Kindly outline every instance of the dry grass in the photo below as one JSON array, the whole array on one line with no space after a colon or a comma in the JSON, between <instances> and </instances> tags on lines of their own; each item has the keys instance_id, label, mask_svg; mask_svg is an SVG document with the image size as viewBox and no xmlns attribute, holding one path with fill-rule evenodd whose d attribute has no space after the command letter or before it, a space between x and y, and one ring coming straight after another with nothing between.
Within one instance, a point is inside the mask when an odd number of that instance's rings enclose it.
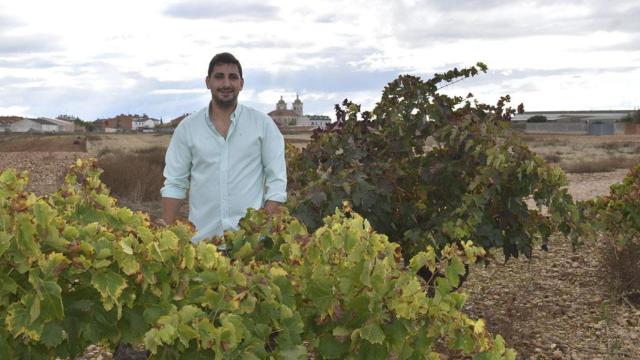
<instances>
[{"instance_id":1,"label":"dry grass","mask_svg":"<svg viewBox=\"0 0 640 360\"><path fill-rule=\"evenodd\" d=\"M164 179L162 174L164 167L164 159L166 148L162 147L153 147L134 151L110 150L102 150L101 155L98 159L98 164L104 171L101 178L104 183L111 189L111 193L116 196L131 202L151 201L160 199L160 190L163 185Z\"/></svg>"},{"instance_id":2,"label":"dry grass","mask_svg":"<svg viewBox=\"0 0 640 360\"><path fill-rule=\"evenodd\" d=\"M609 283L614 293L619 295L636 304L640 304L640 239L633 239L625 242L624 246L620 246L613 241L607 242L603 257L606 274L610 279Z\"/></svg>"},{"instance_id":3,"label":"dry grass","mask_svg":"<svg viewBox=\"0 0 640 360\"><path fill-rule=\"evenodd\" d=\"M543 156L544 160L548 163L560 163L562 159L560 155L558 154L548 154Z\"/></svg>"},{"instance_id":4,"label":"dry grass","mask_svg":"<svg viewBox=\"0 0 640 360\"><path fill-rule=\"evenodd\" d=\"M90 140L89 138L88 150L92 155L98 157L106 152L113 151L110 149L119 149L127 152L156 147L168 147L171 136L170 134L94 134Z\"/></svg>"},{"instance_id":5,"label":"dry grass","mask_svg":"<svg viewBox=\"0 0 640 360\"><path fill-rule=\"evenodd\" d=\"M615 142L617 141L614 141L610 142L602 142L604 143L594 145L595 148L598 148L608 150L614 150L619 151L622 149L628 149L633 147L637 147L637 143L630 141L623 141Z\"/></svg>"},{"instance_id":6,"label":"dry grass","mask_svg":"<svg viewBox=\"0 0 640 360\"><path fill-rule=\"evenodd\" d=\"M585 173L610 172L619 169L630 168L638 162L638 158L634 158L619 156L610 156L610 157L591 160L564 161L560 163L561 168L568 173Z\"/></svg>"}]
</instances>

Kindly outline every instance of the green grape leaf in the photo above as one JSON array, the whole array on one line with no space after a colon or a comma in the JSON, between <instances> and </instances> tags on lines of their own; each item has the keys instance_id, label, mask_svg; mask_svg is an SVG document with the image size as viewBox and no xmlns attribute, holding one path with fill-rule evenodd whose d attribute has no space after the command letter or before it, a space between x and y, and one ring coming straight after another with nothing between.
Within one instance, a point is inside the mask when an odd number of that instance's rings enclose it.
<instances>
[{"instance_id":1,"label":"green grape leaf","mask_svg":"<svg viewBox=\"0 0 640 360\"><path fill-rule=\"evenodd\" d=\"M2 257L6 250L10 247L11 243L11 238L13 237L6 232L2 231L0 231L0 257Z\"/></svg>"},{"instance_id":2,"label":"green grape leaf","mask_svg":"<svg viewBox=\"0 0 640 360\"><path fill-rule=\"evenodd\" d=\"M328 359L343 359L349 350L348 343L344 342L345 343L338 342L336 338L333 336L325 334L326 335L321 336L319 340L318 350L320 354L323 358Z\"/></svg>"},{"instance_id":3,"label":"green grape leaf","mask_svg":"<svg viewBox=\"0 0 640 360\"><path fill-rule=\"evenodd\" d=\"M64 334L63 329L58 323L52 322L48 322L44 327L40 340L44 345L50 348L54 348L61 344L64 340Z\"/></svg>"},{"instance_id":4,"label":"green grape leaf","mask_svg":"<svg viewBox=\"0 0 640 360\"><path fill-rule=\"evenodd\" d=\"M105 309L109 310L112 306L113 303L117 303L123 291L127 286L125 279L121 276L108 269L101 269L94 273L91 279L91 284L101 295Z\"/></svg>"},{"instance_id":5,"label":"green grape leaf","mask_svg":"<svg viewBox=\"0 0 640 360\"><path fill-rule=\"evenodd\" d=\"M373 323L369 323L369 324L360 329L360 336L364 339L368 341L373 344L382 344L385 339L384 333L381 327L377 324Z\"/></svg>"}]
</instances>

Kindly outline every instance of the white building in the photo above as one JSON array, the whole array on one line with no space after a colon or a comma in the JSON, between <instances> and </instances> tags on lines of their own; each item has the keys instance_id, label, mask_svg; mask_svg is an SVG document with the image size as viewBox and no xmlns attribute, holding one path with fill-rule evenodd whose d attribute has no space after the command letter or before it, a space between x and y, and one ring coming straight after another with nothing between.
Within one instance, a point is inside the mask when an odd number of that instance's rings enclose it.
<instances>
[{"instance_id":1,"label":"white building","mask_svg":"<svg viewBox=\"0 0 640 360\"><path fill-rule=\"evenodd\" d=\"M59 131L62 132L74 132L75 130L75 124L71 121L41 117L42 118L38 118L41 119L45 120L51 123L59 125Z\"/></svg>"},{"instance_id":2,"label":"white building","mask_svg":"<svg viewBox=\"0 0 640 360\"><path fill-rule=\"evenodd\" d=\"M276 109L267 114L280 126L303 126L324 128L331 120L328 116L320 115L310 115L308 116L304 115L303 104L298 95L296 95L296 98L292 104L292 108L288 109L285 101L281 98L276 105Z\"/></svg>"},{"instance_id":3,"label":"white building","mask_svg":"<svg viewBox=\"0 0 640 360\"><path fill-rule=\"evenodd\" d=\"M35 119L28 118L24 118L19 120L12 124L10 128L11 132L33 132L42 133L57 132L61 132L61 126L57 124L46 119L41 118Z\"/></svg>"},{"instance_id":4,"label":"white building","mask_svg":"<svg viewBox=\"0 0 640 360\"><path fill-rule=\"evenodd\" d=\"M609 123L617 122L633 111L631 110L594 110L592 111L532 111L514 115L512 120L515 122L521 121L525 121L531 117L538 115L546 117L548 122L571 122L592 123L596 122Z\"/></svg>"},{"instance_id":5,"label":"white building","mask_svg":"<svg viewBox=\"0 0 640 360\"><path fill-rule=\"evenodd\" d=\"M143 119L145 118L139 118L141 119L137 119L132 122L132 130L147 129L155 128L156 124L153 119L149 118Z\"/></svg>"}]
</instances>

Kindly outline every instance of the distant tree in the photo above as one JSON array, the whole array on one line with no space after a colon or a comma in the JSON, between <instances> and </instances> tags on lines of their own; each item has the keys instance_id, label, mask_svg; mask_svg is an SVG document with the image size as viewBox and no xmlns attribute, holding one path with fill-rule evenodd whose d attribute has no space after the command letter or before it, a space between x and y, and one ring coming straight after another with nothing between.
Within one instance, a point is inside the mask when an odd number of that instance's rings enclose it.
<instances>
[{"instance_id":1,"label":"distant tree","mask_svg":"<svg viewBox=\"0 0 640 360\"><path fill-rule=\"evenodd\" d=\"M82 121L82 126L84 126L87 131L92 132L96 130L96 124L91 122L86 122Z\"/></svg>"},{"instance_id":2,"label":"distant tree","mask_svg":"<svg viewBox=\"0 0 640 360\"><path fill-rule=\"evenodd\" d=\"M627 114L626 116L621 119L622 122L633 123L640 123L640 110L637 110Z\"/></svg>"},{"instance_id":3,"label":"distant tree","mask_svg":"<svg viewBox=\"0 0 640 360\"><path fill-rule=\"evenodd\" d=\"M547 122L548 120L546 116L540 115L536 115L531 117L530 117L525 121L532 123L536 123Z\"/></svg>"}]
</instances>

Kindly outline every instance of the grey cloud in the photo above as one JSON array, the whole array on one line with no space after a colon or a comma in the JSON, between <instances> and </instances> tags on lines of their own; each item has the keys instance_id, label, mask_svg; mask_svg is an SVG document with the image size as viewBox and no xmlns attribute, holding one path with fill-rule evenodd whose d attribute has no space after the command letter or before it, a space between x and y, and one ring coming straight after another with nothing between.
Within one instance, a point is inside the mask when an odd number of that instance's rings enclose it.
<instances>
[{"instance_id":1,"label":"grey cloud","mask_svg":"<svg viewBox=\"0 0 640 360\"><path fill-rule=\"evenodd\" d=\"M300 48L304 48L307 44L303 44L295 43L285 40L270 40L251 39L245 40L231 42L225 46L229 48L244 48L257 49L287 49L296 47Z\"/></svg>"},{"instance_id":2,"label":"grey cloud","mask_svg":"<svg viewBox=\"0 0 640 360\"><path fill-rule=\"evenodd\" d=\"M51 52L60 49L56 38L49 35L36 35L16 36L0 35L0 56L4 56L17 54Z\"/></svg>"},{"instance_id":3,"label":"grey cloud","mask_svg":"<svg viewBox=\"0 0 640 360\"><path fill-rule=\"evenodd\" d=\"M127 54L115 52L103 52L105 53L100 53L95 55L90 58L94 59L105 60L112 59L116 59L123 58L127 57Z\"/></svg>"},{"instance_id":4,"label":"grey cloud","mask_svg":"<svg viewBox=\"0 0 640 360\"><path fill-rule=\"evenodd\" d=\"M0 15L0 31L4 31L4 30L13 28L21 26L25 23L15 18L8 16L4 15Z\"/></svg>"},{"instance_id":5,"label":"grey cloud","mask_svg":"<svg viewBox=\"0 0 640 360\"><path fill-rule=\"evenodd\" d=\"M593 50L618 51L640 51L640 35L636 35L628 40L615 44L605 44L598 46L594 47Z\"/></svg>"},{"instance_id":6,"label":"grey cloud","mask_svg":"<svg viewBox=\"0 0 640 360\"><path fill-rule=\"evenodd\" d=\"M576 14L572 17L557 19L546 19L526 14L519 16L499 16L501 10L517 11L517 3L526 4L531 2L519 1L506 2L496 1L465 0L452 2L446 1L424 2L409 6L399 2L394 2L391 9L390 24L394 29L393 33L400 39L412 45L421 45L436 41L454 41L462 39L495 39L537 35L583 35L599 31L617 31L633 33L640 31L640 4L626 9L624 2L616 3L600 0L576 1L563 2L541 1L533 2L537 6L577 4L588 9L589 14Z\"/></svg>"},{"instance_id":7,"label":"grey cloud","mask_svg":"<svg viewBox=\"0 0 640 360\"><path fill-rule=\"evenodd\" d=\"M308 91L329 92L349 92L376 89L382 90L384 86L398 75L401 71L363 71L350 66L324 65L306 69L281 72L275 74L267 70L247 69L245 72L245 87L250 87L260 91L271 88L283 88L292 91L298 91L304 89Z\"/></svg>"},{"instance_id":8,"label":"grey cloud","mask_svg":"<svg viewBox=\"0 0 640 360\"><path fill-rule=\"evenodd\" d=\"M490 70L485 74L482 73L474 77L466 79L459 83L453 87L460 87L492 85L504 86L521 80L535 78L541 78L555 76L586 76L612 72L628 72L638 69L635 67L611 67L606 69L600 68L569 68L547 69L518 69L506 71L500 70ZM436 72L443 72L455 66L461 68L468 64L452 64L451 67L437 69ZM432 74L421 74L425 79L431 77Z\"/></svg>"},{"instance_id":9,"label":"grey cloud","mask_svg":"<svg viewBox=\"0 0 640 360\"><path fill-rule=\"evenodd\" d=\"M63 64L51 58L42 57L40 58L34 57L15 57L11 59L0 59L0 68L9 68L32 69L49 68L59 66Z\"/></svg>"},{"instance_id":10,"label":"grey cloud","mask_svg":"<svg viewBox=\"0 0 640 360\"><path fill-rule=\"evenodd\" d=\"M165 9L164 14L173 17L191 19L217 19L229 17L244 19L260 18L260 19L277 17L278 9L275 7L258 3L248 4L240 4L231 2L215 1L201 1L192 1L176 3L170 5Z\"/></svg>"},{"instance_id":11,"label":"grey cloud","mask_svg":"<svg viewBox=\"0 0 640 360\"><path fill-rule=\"evenodd\" d=\"M19 84L24 84L33 81L33 79L32 78L22 77L10 76L6 76L4 77L0 77L0 88L6 89L12 85Z\"/></svg>"},{"instance_id":12,"label":"grey cloud","mask_svg":"<svg viewBox=\"0 0 640 360\"><path fill-rule=\"evenodd\" d=\"M326 15L321 15L316 17L315 20L316 22L321 23L333 23L338 22L337 15L335 14L324 14Z\"/></svg>"},{"instance_id":13,"label":"grey cloud","mask_svg":"<svg viewBox=\"0 0 640 360\"><path fill-rule=\"evenodd\" d=\"M592 77L603 73L612 72L627 72L637 69L634 67L616 67L607 69L597 68L565 68L544 70L542 69L520 69L507 72L490 70L485 74L481 74L475 77L466 79L442 90L446 93L450 91L458 92L463 89L475 89L484 87L499 88L503 95L512 94L512 104L517 104L524 101L526 107L526 99L518 97L522 94L538 90L541 84L544 84L546 78L555 76ZM482 95L472 91L470 91L476 95Z\"/></svg>"},{"instance_id":14,"label":"grey cloud","mask_svg":"<svg viewBox=\"0 0 640 360\"><path fill-rule=\"evenodd\" d=\"M70 70L74 75L95 74L111 79L128 80L135 80L135 84L131 87L124 88L112 87L105 89L94 88L90 82L81 87L50 86L40 83L35 79L16 77L6 77L0 78L0 107L23 106L29 107L28 114L32 116L55 116L63 113L76 115L83 119L92 121L99 117L109 117L121 113L145 113L151 116L166 119L177 116L185 112L191 112L198 109L206 104L207 93L201 79L195 79L180 81L160 81L156 79L146 77L136 72L124 72L109 64L102 62L87 62L79 66L75 66ZM160 95L152 94L153 90L172 89L191 89L203 87L202 95L193 93ZM23 87L30 82L34 82L37 86Z\"/></svg>"}]
</instances>

